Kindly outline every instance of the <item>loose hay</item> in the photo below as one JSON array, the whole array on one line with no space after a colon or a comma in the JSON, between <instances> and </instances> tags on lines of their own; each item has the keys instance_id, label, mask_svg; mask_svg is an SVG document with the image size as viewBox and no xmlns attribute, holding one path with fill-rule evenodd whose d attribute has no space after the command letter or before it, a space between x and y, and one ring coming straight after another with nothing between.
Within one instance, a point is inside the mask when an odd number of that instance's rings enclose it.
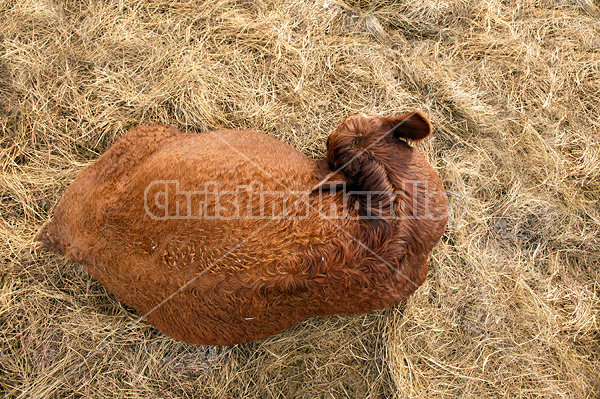
<instances>
[{"instance_id":1,"label":"loose hay","mask_svg":"<svg viewBox=\"0 0 600 399\"><path fill-rule=\"evenodd\" d=\"M56 2L42 0L0 2L0 166L0 254L2 261L0 285L0 392L8 397L538 397L595 397L600 395L599 269L600 247L600 18L598 1L358 1L220 1L214 2L120 1ZM364 316L312 319L293 329L255 343L228 348L192 347L165 337L118 303L79 267L32 244L32 239L75 174L109 147L127 127L145 121L162 121L190 131L242 127L264 131L315 157L322 155L326 136L343 117L356 112L394 113L423 108L436 126L435 138L420 147L441 175L450 198L451 216L449 230L431 260L428 280L407 303L406 307Z\"/></svg>"}]
</instances>

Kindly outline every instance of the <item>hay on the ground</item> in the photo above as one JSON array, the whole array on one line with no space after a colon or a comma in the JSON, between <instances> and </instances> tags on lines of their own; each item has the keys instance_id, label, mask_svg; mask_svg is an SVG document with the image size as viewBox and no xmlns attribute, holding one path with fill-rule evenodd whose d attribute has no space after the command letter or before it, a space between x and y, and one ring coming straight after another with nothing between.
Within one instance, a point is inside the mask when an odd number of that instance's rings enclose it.
<instances>
[{"instance_id":1,"label":"hay on the ground","mask_svg":"<svg viewBox=\"0 0 600 399\"><path fill-rule=\"evenodd\" d=\"M101 1L3 0L0 4L0 392L5 397L240 397L396 397L400 398L493 397L554 397L589 398L600 396L600 286L600 17L597 0L498 1L490 0L315 1ZM165 337L117 302L79 267L33 244L32 239L78 171L108 148L130 126L145 121L167 122L183 130L204 131L221 127L256 129L275 136L313 157L323 156L326 135L347 115L359 112L387 114L423 109L435 125L435 136L419 147L440 173L450 198L451 218L447 234L432 256L428 280L404 307L363 316L312 319L295 328L255 343L228 348L193 347Z\"/></svg>"}]
</instances>

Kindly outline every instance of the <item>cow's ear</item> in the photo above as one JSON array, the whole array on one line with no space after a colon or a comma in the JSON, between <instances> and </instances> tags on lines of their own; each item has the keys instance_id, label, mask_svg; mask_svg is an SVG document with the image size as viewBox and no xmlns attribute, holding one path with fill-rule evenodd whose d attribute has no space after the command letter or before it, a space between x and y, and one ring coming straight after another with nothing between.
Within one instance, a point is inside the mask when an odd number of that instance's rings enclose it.
<instances>
[{"instance_id":1,"label":"cow's ear","mask_svg":"<svg viewBox=\"0 0 600 399\"><path fill-rule=\"evenodd\" d=\"M432 133L432 126L429 120L420 110L416 112L408 113L400 115L383 118L385 128L392 131L395 136L399 138L405 138L416 141L424 139Z\"/></svg>"}]
</instances>

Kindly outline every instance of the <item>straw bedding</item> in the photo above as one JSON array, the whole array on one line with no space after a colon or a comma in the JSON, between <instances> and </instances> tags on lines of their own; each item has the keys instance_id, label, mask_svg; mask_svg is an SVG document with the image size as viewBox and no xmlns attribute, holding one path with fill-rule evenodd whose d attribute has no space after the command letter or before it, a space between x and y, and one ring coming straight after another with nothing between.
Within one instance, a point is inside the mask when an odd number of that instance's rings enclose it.
<instances>
[{"instance_id":1,"label":"straw bedding","mask_svg":"<svg viewBox=\"0 0 600 399\"><path fill-rule=\"evenodd\" d=\"M600 285L600 5L596 0L486 1L296 1L97 1L0 1L0 394L9 397L174 397L326 397L532 397L590 398L600 396ZM431 257L428 281L403 306L369 315L311 319L290 330L253 343L231 347L195 347L167 338L118 302L78 266L34 244L33 238L76 173L106 150L129 127L145 121L167 122L182 130L203 132L221 127L259 130L285 141L311 157L322 157L327 135L345 117L358 111L385 115L423 109L435 125L434 137L418 146L440 175L450 198L449 230Z\"/></svg>"}]
</instances>

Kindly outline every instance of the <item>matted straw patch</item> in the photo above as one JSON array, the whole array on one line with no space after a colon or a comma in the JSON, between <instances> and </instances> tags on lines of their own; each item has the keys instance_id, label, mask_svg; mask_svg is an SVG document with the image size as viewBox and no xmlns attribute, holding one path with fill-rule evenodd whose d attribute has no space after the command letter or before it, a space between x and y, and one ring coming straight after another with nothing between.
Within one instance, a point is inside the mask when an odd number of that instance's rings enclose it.
<instances>
[{"instance_id":1,"label":"matted straw patch","mask_svg":"<svg viewBox=\"0 0 600 399\"><path fill-rule=\"evenodd\" d=\"M302 1L77 1L0 1L0 395L13 398L120 397L328 397L532 397L590 398L600 396L600 237L600 14L598 1L341 1L336 0ZM371 315L310 319L296 327L260 341L228 348L191 346L167 338L114 299L80 267L34 244L32 240L75 175L132 126L148 120L169 123L180 129L201 132L221 127L257 129L284 141L312 157L322 156L326 137L345 116L360 112L391 114L423 109L435 125L434 137L418 146L441 176L450 201L449 229L431 257L429 279L403 306Z\"/></svg>"}]
</instances>

